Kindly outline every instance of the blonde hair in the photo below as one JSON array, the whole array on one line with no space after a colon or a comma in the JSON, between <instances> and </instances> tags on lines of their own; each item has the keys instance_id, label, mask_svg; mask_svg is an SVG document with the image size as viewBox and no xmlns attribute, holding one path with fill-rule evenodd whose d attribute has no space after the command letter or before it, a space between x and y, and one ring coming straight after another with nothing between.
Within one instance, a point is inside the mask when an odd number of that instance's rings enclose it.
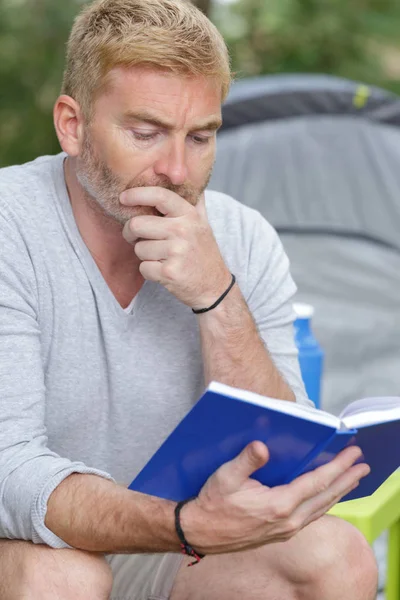
<instances>
[{"instance_id":1,"label":"blonde hair","mask_svg":"<svg viewBox=\"0 0 400 600\"><path fill-rule=\"evenodd\" d=\"M202 76L213 78L221 84L222 100L226 97L231 81L230 61L225 43L220 33L204 14L187 0L96 0L80 13L75 21L68 41L66 63L61 94L68 94L79 103L86 118L90 120L94 100L107 85L107 75L114 68L120 66L128 68L137 65L144 65L186 76Z\"/></svg>"}]
</instances>

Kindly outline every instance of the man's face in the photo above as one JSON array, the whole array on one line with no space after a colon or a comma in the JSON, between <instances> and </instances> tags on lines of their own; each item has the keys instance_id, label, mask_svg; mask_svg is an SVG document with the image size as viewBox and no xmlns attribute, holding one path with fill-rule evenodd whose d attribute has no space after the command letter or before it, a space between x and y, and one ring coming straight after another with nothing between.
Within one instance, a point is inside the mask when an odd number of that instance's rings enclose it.
<instances>
[{"instance_id":1,"label":"man's face","mask_svg":"<svg viewBox=\"0 0 400 600\"><path fill-rule=\"evenodd\" d=\"M140 67L128 69L113 69L107 91L96 100L93 118L89 126L85 126L82 150L77 159L77 178L87 194L110 216L122 224L137 214L155 214L155 210L143 207L127 207L120 204L119 196L126 189L145 186L160 186L171 190L195 205L209 181L215 156L216 130L221 122L221 89L214 81L201 78L187 78Z\"/></svg>"}]
</instances>

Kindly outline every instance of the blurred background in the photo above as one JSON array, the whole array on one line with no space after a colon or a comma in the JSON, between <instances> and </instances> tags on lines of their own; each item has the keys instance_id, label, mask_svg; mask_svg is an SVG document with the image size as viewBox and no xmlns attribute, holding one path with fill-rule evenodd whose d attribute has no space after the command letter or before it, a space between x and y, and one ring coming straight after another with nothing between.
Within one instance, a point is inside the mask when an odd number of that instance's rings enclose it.
<instances>
[{"instance_id":1,"label":"blurred background","mask_svg":"<svg viewBox=\"0 0 400 600\"><path fill-rule=\"evenodd\" d=\"M400 320L398 316L400 296L400 0L192 0L219 28L228 44L237 81L268 75L276 77L239 83L224 108L225 127L219 135L218 154L211 187L226 192L258 210L277 228L291 261L291 269L299 289L298 300L311 303L316 309L313 327L325 353L322 408L338 414L347 403L363 396L400 395ZM66 43L74 17L86 2L79 0L0 0L0 167L26 162L40 156L61 151L53 129L52 108L60 90ZM376 548L380 566L380 589L385 581L385 545L382 537ZM381 88L382 92L349 83L348 79ZM344 78L339 80L319 78L320 74ZM283 74L300 75L284 81Z\"/></svg>"},{"instance_id":2,"label":"blurred background","mask_svg":"<svg viewBox=\"0 0 400 600\"><path fill-rule=\"evenodd\" d=\"M238 78L263 74L290 73L327 73L374 84L400 93L400 1L393 0L195 0L196 4L211 18L225 36L231 52L234 70ZM53 131L51 113L54 100L58 95L63 67L65 45L74 16L84 3L80 0L0 0L0 166L24 162L42 154L59 152L58 144Z\"/></svg>"}]
</instances>

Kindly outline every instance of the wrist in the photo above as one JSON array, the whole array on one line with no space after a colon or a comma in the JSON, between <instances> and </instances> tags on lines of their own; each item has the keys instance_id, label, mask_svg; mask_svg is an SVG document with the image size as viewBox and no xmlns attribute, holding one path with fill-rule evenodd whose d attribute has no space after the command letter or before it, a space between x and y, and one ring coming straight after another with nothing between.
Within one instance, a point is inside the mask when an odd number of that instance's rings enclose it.
<instances>
[{"instance_id":1,"label":"wrist","mask_svg":"<svg viewBox=\"0 0 400 600\"><path fill-rule=\"evenodd\" d=\"M225 337L235 336L240 332L246 331L254 322L239 287L236 283L226 297L217 307L210 311L202 314L197 315L200 329L208 334Z\"/></svg>"},{"instance_id":2,"label":"wrist","mask_svg":"<svg viewBox=\"0 0 400 600\"><path fill-rule=\"evenodd\" d=\"M212 282L212 288L197 298L195 303L192 307L193 312L196 314L205 314L205 313L216 309L226 298L234 286L236 282L235 276L227 271L224 275L216 277L214 282Z\"/></svg>"},{"instance_id":3,"label":"wrist","mask_svg":"<svg viewBox=\"0 0 400 600\"><path fill-rule=\"evenodd\" d=\"M221 515L217 516L210 505L210 510L201 506L202 503L197 498L185 505L181 511L181 524L187 541L196 551L206 556L231 552L244 549L243 543L237 541L231 534L225 523L221 523Z\"/></svg>"},{"instance_id":4,"label":"wrist","mask_svg":"<svg viewBox=\"0 0 400 600\"><path fill-rule=\"evenodd\" d=\"M181 512L184 506L191 502L195 500L195 498L189 498L185 500L178 502L176 506L174 511L175 515L175 529L179 540L182 553L188 556L192 557L193 561L187 566L192 566L200 562L200 561L206 555L197 550L190 544L186 538L185 533L182 528L181 519Z\"/></svg>"},{"instance_id":5,"label":"wrist","mask_svg":"<svg viewBox=\"0 0 400 600\"><path fill-rule=\"evenodd\" d=\"M187 543L199 553L204 555L213 553L213 552L207 539L207 521L198 505L197 499L194 499L183 506L180 512L180 522Z\"/></svg>"}]
</instances>

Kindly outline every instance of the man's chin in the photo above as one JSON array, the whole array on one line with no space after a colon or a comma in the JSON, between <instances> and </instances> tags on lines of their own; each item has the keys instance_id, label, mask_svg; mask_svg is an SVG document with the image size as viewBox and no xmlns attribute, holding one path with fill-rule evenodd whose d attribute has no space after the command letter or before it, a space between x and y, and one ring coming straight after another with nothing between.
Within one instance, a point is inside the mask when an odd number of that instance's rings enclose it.
<instances>
[{"instance_id":1,"label":"man's chin","mask_svg":"<svg viewBox=\"0 0 400 600\"><path fill-rule=\"evenodd\" d=\"M131 208L121 205L121 213L123 213L126 221L132 218L139 216L163 216L155 207L139 206L131 207Z\"/></svg>"},{"instance_id":2,"label":"man's chin","mask_svg":"<svg viewBox=\"0 0 400 600\"><path fill-rule=\"evenodd\" d=\"M104 209L105 214L110 218L110 217L123 226L131 219L135 217L142 216L162 216L156 208L142 206L128 207L120 205L117 210L110 210Z\"/></svg>"}]
</instances>

